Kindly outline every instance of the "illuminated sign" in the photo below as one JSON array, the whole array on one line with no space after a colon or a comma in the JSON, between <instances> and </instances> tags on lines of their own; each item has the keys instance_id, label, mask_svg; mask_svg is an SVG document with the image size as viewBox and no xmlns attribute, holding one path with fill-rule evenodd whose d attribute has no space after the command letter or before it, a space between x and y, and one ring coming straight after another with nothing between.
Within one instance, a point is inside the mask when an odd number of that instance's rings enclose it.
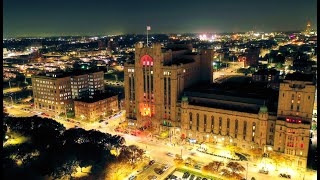
<instances>
[{"instance_id":1,"label":"illuminated sign","mask_svg":"<svg viewBox=\"0 0 320 180\"><path fill-rule=\"evenodd\" d=\"M287 122L300 124L302 121L301 119L297 119L289 118L287 116L286 121Z\"/></svg>"}]
</instances>

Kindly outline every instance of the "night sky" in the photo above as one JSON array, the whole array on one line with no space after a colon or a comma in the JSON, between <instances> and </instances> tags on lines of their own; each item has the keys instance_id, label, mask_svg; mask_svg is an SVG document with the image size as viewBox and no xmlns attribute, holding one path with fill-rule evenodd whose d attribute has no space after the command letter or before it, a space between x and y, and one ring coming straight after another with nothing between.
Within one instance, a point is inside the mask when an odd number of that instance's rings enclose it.
<instances>
[{"instance_id":1,"label":"night sky","mask_svg":"<svg viewBox=\"0 0 320 180\"><path fill-rule=\"evenodd\" d=\"M4 0L3 24L4 38L12 37L33 36L88 35L102 35L134 33L141 34L145 33L145 26L150 25L152 29L151 33L179 33L232 32L242 32L251 30L268 32L271 31L292 31L305 29L307 23L307 19L309 19L313 28L316 27L317 20L316 16L317 12L316 4L316 0L224 0L112 0L8 0Z\"/></svg>"}]
</instances>

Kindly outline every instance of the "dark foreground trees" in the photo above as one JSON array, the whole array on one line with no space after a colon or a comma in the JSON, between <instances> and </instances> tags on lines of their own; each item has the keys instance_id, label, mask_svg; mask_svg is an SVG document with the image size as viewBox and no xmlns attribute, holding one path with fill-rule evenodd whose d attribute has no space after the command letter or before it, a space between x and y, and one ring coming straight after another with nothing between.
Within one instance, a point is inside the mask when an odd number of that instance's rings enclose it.
<instances>
[{"instance_id":1,"label":"dark foreground trees","mask_svg":"<svg viewBox=\"0 0 320 180\"><path fill-rule=\"evenodd\" d=\"M90 178L96 179L100 175L109 164L119 161L136 161L142 157L143 151L135 146L129 147L124 146L125 142L124 138L120 136L116 136L99 132L94 130L87 131L83 129L72 129L66 130L63 125L56 122L50 119L35 117L25 117L21 118L9 117L5 120L5 124L11 132L17 132L32 139L27 143L4 147L3 154L3 170L5 179L42 179L47 176L54 178L69 177L80 168L91 166ZM118 149L120 152L119 157L116 157L110 153L110 149ZM4 130L3 132L8 132Z\"/></svg>"}]
</instances>

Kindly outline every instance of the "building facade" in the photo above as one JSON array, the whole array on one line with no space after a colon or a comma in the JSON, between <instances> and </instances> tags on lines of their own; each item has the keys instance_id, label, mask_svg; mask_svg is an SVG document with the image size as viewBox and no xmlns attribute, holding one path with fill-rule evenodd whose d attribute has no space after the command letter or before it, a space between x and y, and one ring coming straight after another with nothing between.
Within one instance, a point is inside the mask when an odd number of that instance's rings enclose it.
<instances>
[{"instance_id":1,"label":"building facade","mask_svg":"<svg viewBox=\"0 0 320 180\"><path fill-rule=\"evenodd\" d=\"M292 162L293 166L305 168L308 153L310 126L314 101L315 86L310 78L304 79L292 80L293 76L301 79L302 75L292 75L280 83L280 90L269 90L277 92L273 94L265 94L262 90L260 95L246 92L242 95L218 93L207 87L192 90L192 86L202 81L209 85L212 77L213 50L203 50L198 53L192 53L190 45L161 48L160 44L154 44L150 47L146 47L141 44L136 44L135 61L125 63L125 106L128 123L130 128L146 127L152 124L156 129L156 133L169 132L170 136L175 136L192 143L218 143L226 145L234 145L245 149L273 147L273 151L277 151L299 159L299 161Z\"/></svg>"},{"instance_id":2,"label":"building facade","mask_svg":"<svg viewBox=\"0 0 320 180\"><path fill-rule=\"evenodd\" d=\"M316 89L315 85L310 78L304 79L302 74L296 74L295 77L289 77L280 84L279 97L276 125L275 126L275 139L274 150L279 152L284 153L288 156L291 161L291 165L297 168L305 168L307 165L307 160L309 148L310 136L310 132L313 113L313 108L315 96Z\"/></svg>"},{"instance_id":3,"label":"building facade","mask_svg":"<svg viewBox=\"0 0 320 180\"><path fill-rule=\"evenodd\" d=\"M39 110L45 110L53 112L57 114L65 113L69 111L74 111L73 99L78 98L92 96L99 94L104 92L104 87L103 72L83 72L63 73L57 73L57 72L35 75L32 76L33 95L34 99L35 108Z\"/></svg>"},{"instance_id":4,"label":"building facade","mask_svg":"<svg viewBox=\"0 0 320 180\"><path fill-rule=\"evenodd\" d=\"M71 81L69 76L65 77L64 76L60 77L54 76L56 75L51 76L47 75L49 76L32 76L32 81L33 93L34 103L35 109L40 110L52 111L58 114L67 112L68 111L73 109L73 103L71 87L70 81Z\"/></svg>"},{"instance_id":5,"label":"building facade","mask_svg":"<svg viewBox=\"0 0 320 180\"><path fill-rule=\"evenodd\" d=\"M202 54L194 53L192 51L192 46L187 44L170 46L166 48L161 48L161 45L157 43L153 44L151 48L138 43L135 47L135 62L127 62L124 69L125 89L125 106L127 118L129 122L129 127L133 128L147 126L151 124L156 128L158 132L162 131L167 125L174 126L180 126L181 121L179 113L177 109L177 101L181 96L184 89L202 80L210 82L210 74L211 70L209 66L212 64L213 57L207 54L213 54L213 50L202 51ZM205 69L202 71L199 69Z\"/></svg>"},{"instance_id":6,"label":"building facade","mask_svg":"<svg viewBox=\"0 0 320 180\"><path fill-rule=\"evenodd\" d=\"M80 119L84 121L93 122L99 120L108 116L115 112L119 111L118 104L118 96L116 95L112 95L112 96L104 94L99 94L101 95L91 98L87 98L77 99L74 101L75 111L75 117Z\"/></svg>"}]
</instances>

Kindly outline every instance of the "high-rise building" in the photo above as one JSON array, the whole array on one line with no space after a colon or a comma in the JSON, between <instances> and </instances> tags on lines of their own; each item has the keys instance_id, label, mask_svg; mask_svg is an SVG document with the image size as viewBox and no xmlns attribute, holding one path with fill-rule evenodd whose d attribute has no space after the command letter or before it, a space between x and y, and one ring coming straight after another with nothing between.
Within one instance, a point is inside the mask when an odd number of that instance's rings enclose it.
<instances>
[{"instance_id":1,"label":"high-rise building","mask_svg":"<svg viewBox=\"0 0 320 180\"><path fill-rule=\"evenodd\" d=\"M65 113L65 112L73 109L73 103L71 87L70 80L71 82L70 76L65 76L61 74L55 74L50 76L49 74L46 76L37 76L39 75L32 76L32 82L34 102L35 109L55 112L56 114Z\"/></svg>"},{"instance_id":2,"label":"high-rise building","mask_svg":"<svg viewBox=\"0 0 320 180\"><path fill-rule=\"evenodd\" d=\"M209 82L211 77L210 72L212 72L210 68L211 61L213 57L210 56L212 50L207 50L201 51L202 54L192 52L192 46L188 44L170 45L166 48L161 48L161 44L157 43L153 44L152 47L147 47L140 43L135 46L135 62L127 62L125 65L125 101L127 119L129 120L129 126L134 127L140 127L152 125L160 131L170 126L180 126L181 121L179 112L177 106L177 102L182 95L184 89L200 81L205 81Z\"/></svg>"},{"instance_id":3,"label":"high-rise building","mask_svg":"<svg viewBox=\"0 0 320 180\"><path fill-rule=\"evenodd\" d=\"M312 119L316 87L315 88L314 80L312 75L308 75L297 73L288 75L284 81L280 85L279 98L278 105L277 118L275 128L275 137L274 150L280 152L285 153L291 161L291 165L297 168L305 168L307 164L307 158L308 156L310 132Z\"/></svg>"}]
</instances>

